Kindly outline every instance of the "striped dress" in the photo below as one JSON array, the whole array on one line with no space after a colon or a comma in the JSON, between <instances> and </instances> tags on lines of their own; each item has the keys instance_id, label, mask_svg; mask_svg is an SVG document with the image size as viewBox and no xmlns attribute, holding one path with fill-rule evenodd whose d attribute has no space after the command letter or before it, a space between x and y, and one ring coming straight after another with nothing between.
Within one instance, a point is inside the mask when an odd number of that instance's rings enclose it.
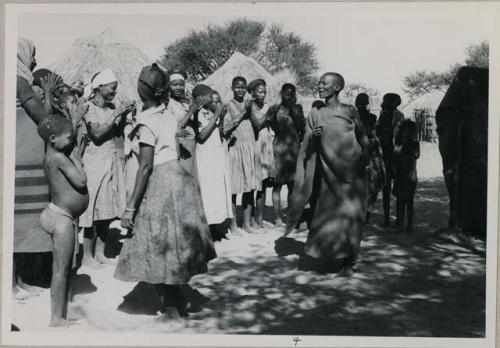
<instances>
[{"instance_id":1,"label":"striped dress","mask_svg":"<svg viewBox=\"0 0 500 348\"><path fill-rule=\"evenodd\" d=\"M14 231L14 252L22 253L48 252L52 251L52 243L50 235L45 232L42 227L40 221L40 214L47 205L49 201L49 194L48 183L45 177L43 167L44 149L44 145L43 141L38 134L35 123L29 118L22 108L17 108L16 133L15 181Z\"/></svg>"}]
</instances>

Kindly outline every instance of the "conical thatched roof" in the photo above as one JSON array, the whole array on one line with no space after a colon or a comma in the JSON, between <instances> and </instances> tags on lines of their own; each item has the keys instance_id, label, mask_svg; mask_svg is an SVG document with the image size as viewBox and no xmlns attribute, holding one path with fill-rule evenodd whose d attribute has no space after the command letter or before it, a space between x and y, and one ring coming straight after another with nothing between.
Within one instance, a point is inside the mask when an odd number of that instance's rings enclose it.
<instances>
[{"instance_id":1,"label":"conical thatched roof","mask_svg":"<svg viewBox=\"0 0 500 348\"><path fill-rule=\"evenodd\" d=\"M53 64L49 68L49 69L62 76L66 83L71 84L78 80L88 83L94 74L106 68L110 68L115 74L118 80L119 84L117 92L117 102L123 102L126 100L137 100L138 97L136 89L138 76L142 68L146 65L150 64L154 61L148 57L140 50L117 36L117 34L110 28L97 35L77 39L69 50Z\"/></svg>"},{"instance_id":2,"label":"conical thatched roof","mask_svg":"<svg viewBox=\"0 0 500 348\"><path fill-rule=\"evenodd\" d=\"M402 108L402 112L404 113L407 118L413 118L415 111L424 110L431 115L435 115L437 109L439 105L443 99L445 94L443 91L438 90L429 92L422 95L411 101Z\"/></svg>"},{"instance_id":3,"label":"conical thatched roof","mask_svg":"<svg viewBox=\"0 0 500 348\"><path fill-rule=\"evenodd\" d=\"M220 94L223 101L227 101L233 98L233 94L231 89L232 79L237 76L243 76L249 82L254 79L261 78L265 80L267 85L267 94L266 98L268 103L274 103L279 101L279 91L280 87L271 74L254 59L246 56L239 52L235 52L221 67L206 79L200 83L205 84L209 86Z\"/></svg>"}]
</instances>

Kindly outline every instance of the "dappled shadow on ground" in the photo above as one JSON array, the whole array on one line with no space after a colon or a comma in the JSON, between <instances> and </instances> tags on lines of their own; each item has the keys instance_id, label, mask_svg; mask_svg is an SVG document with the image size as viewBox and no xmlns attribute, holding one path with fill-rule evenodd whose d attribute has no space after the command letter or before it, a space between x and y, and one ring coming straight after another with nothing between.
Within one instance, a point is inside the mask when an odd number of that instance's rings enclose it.
<instances>
[{"instance_id":1,"label":"dappled shadow on ground","mask_svg":"<svg viewBox=\"0 0 500 348\"><path fill-rule=\"evenodd\" d=\"M415 206L415 232L411 234L398 234L378 227L382 219L379 205L374 211L373 224L366 228L355 275L351 278L340 278L333 274L322 275L297 270L298 255L279 257L274 250L274 240L280 236L279 231L272 231L244 240L245 244L226 245L211 266L209 274L197 277L190 283L211 298L202 311L193 315L186 325L191 327L204 326L203 321L210 318L213 330L231 333L342 335L467 337L483 337L485 324L485 270L484 243L475 239L462 245L435 238L433 232L447 224L447 199L444 184L440 178L419 183ZM306 231L291 236L301 243L305 240Z\"/></svg>"}]
</instances>

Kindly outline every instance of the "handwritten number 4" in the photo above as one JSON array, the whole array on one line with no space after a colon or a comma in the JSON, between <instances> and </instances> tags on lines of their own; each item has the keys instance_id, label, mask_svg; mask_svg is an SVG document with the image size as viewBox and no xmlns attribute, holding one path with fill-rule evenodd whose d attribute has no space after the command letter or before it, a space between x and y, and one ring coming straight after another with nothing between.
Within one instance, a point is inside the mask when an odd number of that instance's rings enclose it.
<instances>
[{"instance_id":1,"label":"handwritten number 4","mask_svg":"<svg viewBox=\"0 0 500 348\"><path fill-rule=\"evenodd\" d=\"M293 340L295 342L295 346L297 346L298 342L301 342L301 339L298 337L294 337Z\"/></svg>"}]
</instances>

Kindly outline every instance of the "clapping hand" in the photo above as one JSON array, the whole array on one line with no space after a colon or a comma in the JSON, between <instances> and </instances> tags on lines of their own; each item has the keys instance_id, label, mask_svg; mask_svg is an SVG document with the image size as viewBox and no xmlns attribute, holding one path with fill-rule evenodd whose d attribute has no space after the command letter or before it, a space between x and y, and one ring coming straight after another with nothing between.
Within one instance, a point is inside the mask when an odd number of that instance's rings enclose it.
<instances>
[{"instance_id":1,"label":"clapping hand","mask_svg":"<svg viewBox=\"0 0 500 348\"><path fill-rule=\"evenodd\" d=\"M62 78L59 75L51 73L44 77L40 79L41 86L44 91L45 94L50 94L52 97L56 91L62 86L63 82Z\"/></svg>"},{"instance_id":2,"label":"clapping hand","mask_svg":"<svg viewBox=\"0 0 500 348\"><path fill-rule=\"evenodd\" d=\"M314 136L316 137L320 137L322 133L323 127L324 126L317 126L315 127L314 127L312 131Z\"/></svg>"},{"instance_id":3,"label":"clapping hand","mask_svg":"<svg viewBox=\"0 0 500 348\"><path fill-rule=\"evenodd\" d=\"M74 125L78 124L79 121L85 116L89 109L89 105L83 101L79 100L75 105L75 106L70 112L71 119L73 120Z\"/></svg>"},{"instance_id":4,"label":"clapping hand","mask_svg":"<svg viewBox=\"0 0 500 348\"><path fill-rule=\"evenodd\" d=\"M212 97L208 95L206 96L200 96L195 99L190 106L190 110L192 113L196 112L200 110L206 105L210 102L212 101Z\"/></svg>"},{"instance_id":5,"label":"clapping hand","mask_svg":"<svg viewBox=\"0 0 500 348\"><path fill-rule=\"evenodd\" d=\"M130 230L133 228L134 224L134 210L132 209L128 210L127 208L123 213L121 219L121 225L122 227L127 229Z\"/></svg>"}]
</instances>

